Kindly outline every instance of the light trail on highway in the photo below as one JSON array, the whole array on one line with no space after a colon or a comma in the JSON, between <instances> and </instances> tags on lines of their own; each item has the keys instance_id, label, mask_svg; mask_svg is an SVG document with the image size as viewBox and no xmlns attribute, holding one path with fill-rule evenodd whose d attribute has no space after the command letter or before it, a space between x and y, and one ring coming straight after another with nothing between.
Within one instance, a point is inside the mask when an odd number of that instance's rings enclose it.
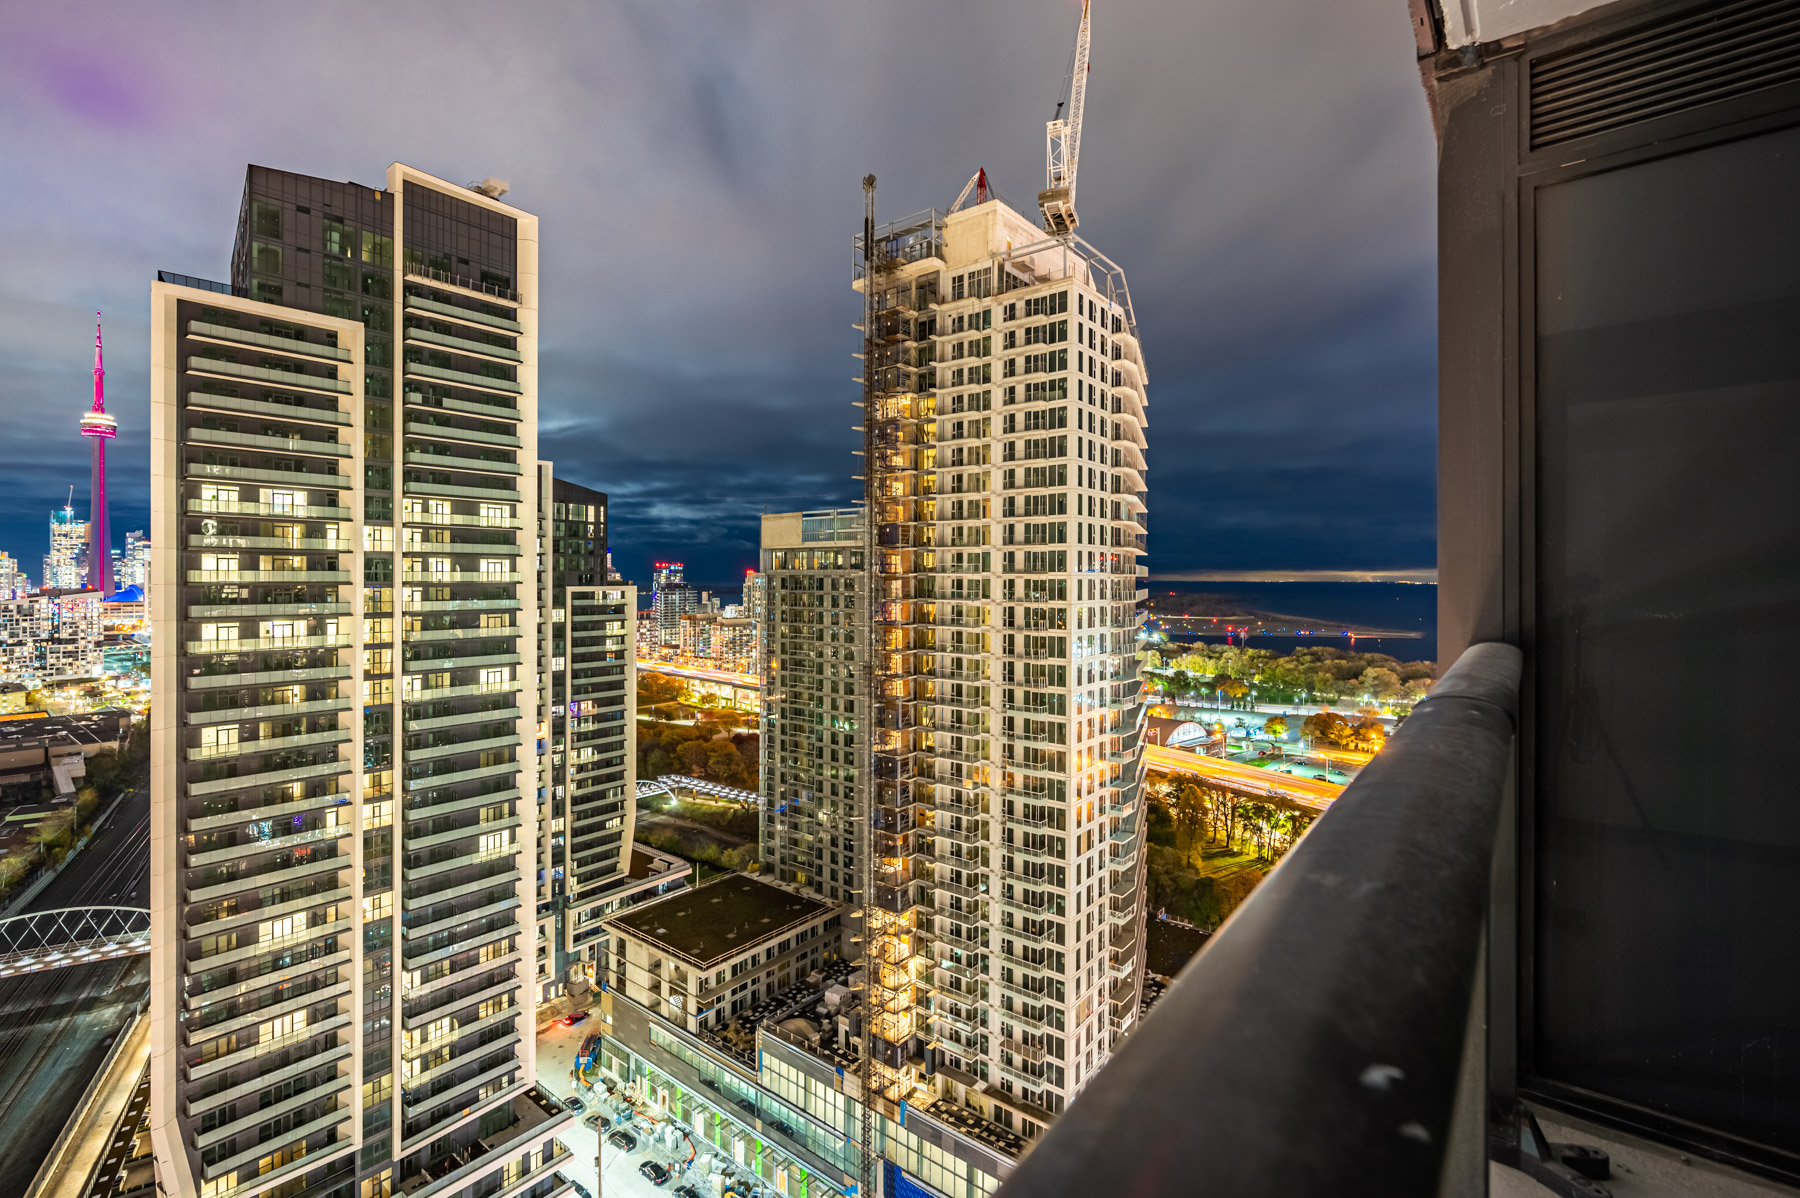
<instances>
[{"instance_id":1,"label":"light trail on highway","mask_svg":"<svg viewBox=\"0 0 1800 1198\"><path fill-rule=\"evenodd\" d=\"M715 668L674 664L665 662L648 662L640 660L636 663L639 673L656 673L696 679L735 686L747 689L759 689L761 684L757 677Z\"/></svg>"},{"instance_id":2,"label":"light trail on highway","mask_svg":"<svg viewBox=\"0 0 1800 1198\"><path fill-rule=\"evenodd\" d=\"M1323 812L1343 790L1343 786L1314 779L1282 774L1244 763L1226 761L1161 746L1145 745L1145 761L1155 770L1201 778L1232 791L1249 796L1268 796L1285 800L1314 811Z\"/></svg>"}]
</instances>

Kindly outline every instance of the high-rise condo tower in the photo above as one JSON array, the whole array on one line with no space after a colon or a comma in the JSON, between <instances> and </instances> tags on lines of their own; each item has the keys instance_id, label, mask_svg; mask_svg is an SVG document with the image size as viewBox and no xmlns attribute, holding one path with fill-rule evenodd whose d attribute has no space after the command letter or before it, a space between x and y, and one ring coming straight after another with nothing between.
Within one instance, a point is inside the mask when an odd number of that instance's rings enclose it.
<instances>
[{"instance_id":1,"label":"high-rise condo tower","mask_svg":"<svg viewBox=\"0 0 1800 1198\"><path fill-rule=\"evenodd\" d=\"M381 189L250 167L228 284L162 273L152 288L153 560L151 1131L162 1188L183 1198L412 1193L548 1198L570 1188L556 1170L567 1155L556 1136L572 1117L534 1088L538 602L535 580L538 278L537 218L500 201L493 181L465 188L395 163Z\"/></svg>"}]
</instances>

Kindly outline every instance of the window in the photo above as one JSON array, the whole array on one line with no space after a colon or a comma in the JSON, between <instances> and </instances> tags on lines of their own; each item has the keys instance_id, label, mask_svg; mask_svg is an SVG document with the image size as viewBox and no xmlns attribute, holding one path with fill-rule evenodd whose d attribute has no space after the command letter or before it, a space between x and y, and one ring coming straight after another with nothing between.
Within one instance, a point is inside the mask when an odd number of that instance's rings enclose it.
<instances>
[{"instance_id":1,"label":"window","mask_svg":"<svg viewBox=\"0 0 1800 1198\"><path fill-rule=\"evenodd\" d=\"M304 506L304 494L299 492L273 490L265 492L266 501L277 514L286 513L298 513Z\"/></svg>"},{"instance_id":2,"label":"window","mask_svg":"<svg viewBox=\"0 0 1800 1198\"><path fill-rule=\"evenodd\" d=\"M503 505L491 504L481 504L480 509L480 519L483 524L503 525L509 521L508 509ZM447 505L444 506L447 514Z\"/></svg>"},{"instance_id":3,"label":"window","mask_svg":"<svg viewBox=\"0 0 1800 1198\"><path fill-rule=\"evenodd\" d=\"M305 1010L300 1010L263 1023L258 1025L258 1043L266 1043L279 1037L292 1035L304 1031L307 1025L307 1014Z\"/></svg>"},{"instance_id":4,"label":"window","mask_svg":"<svg viewBox=\"0 0 1800 1198\"><path fill-rule=\"evenodd\" d=\"M297 930L304 930L304 923L296 927L296 916L289 915L284 917L259 923L258 928L257 943L265 943L285 939L295 935Z\"/></svg>"},{"instance_id":5,"label":"window","mask_svg":"<svg viewBox=\"0 0 1800 1198\"><path fill-rule=\"evenodd\" d=\"M351 256L355 242L355 232L346 226L342 218L328 214L322 221L324 253L346 257Z\"/></svg>"},{"instance_id":6,"label":"window","mask_svg":"<svg viewBox=\"0 0 1800 1198\"><path fill-rule=\"evenodd\" d=\"M391 237L364 230L361 235L361 258L364 263L380 266L392 266L392 241Z\"/></svg>"},{"instance_id":7,"label":"window","mask_svg":"<svg viewBox=\"0 0 1800 1198\"><path fill-rule=\"evenodd\" d=\"M221 753L236 745L239 737L239 729L237 725L202 727L200 742L202 750L209 750L213 753Z\"/></svg>"},{"instance_id":8,"label":"window","mask_svg":"<svg viewBox=\"0 0 1800 1198\"><path fill-rule=\"evenodd\" d=\"M282 212L278 205L260 201L254 201L251 206L251 217L252 233L258 237L264 237L279 240L282 236Z\"/></svg>"},{"instance_id":9,"label":"window","mask_svg":"<svg viewBox=\"0 0 1800 1198\"><path fill-rule=\"evenodd\" d=\"M239 491L237 487L218 486L204 483L200 489L200 499L203 509L223 510L217 505L234 504L238 501Z\"/></svg>"},{"instance_id":10,"label":"window","mask_svg":"<svg viewBox=\"0 0 1800 1198\"><path fill-rule=\"evenodd\" d=\"M274 1153L260 1158L257 1164L257 1174L266 1174L302 1158L306 1153L306 1143L302 1141L289 1145Z\"/></svg>"},{"instance_id":11,"label":"window","mask_svg":"<svg viewBox=\"0 0 1800 1198\"><path fill-rule=\"evenodd\" d=\"M365 921L374 921L388 918L392 913L392 896L390 891L364 897L362 901L363 907L363 917ZM375 806L391 807L390 804L382 803Z\"/></svg>"}]
</instances>

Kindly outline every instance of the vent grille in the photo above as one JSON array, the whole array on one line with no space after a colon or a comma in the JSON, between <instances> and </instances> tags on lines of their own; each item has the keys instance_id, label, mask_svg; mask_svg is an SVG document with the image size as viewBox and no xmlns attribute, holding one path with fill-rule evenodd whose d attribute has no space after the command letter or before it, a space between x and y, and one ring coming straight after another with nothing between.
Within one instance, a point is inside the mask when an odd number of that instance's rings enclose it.
<instances>
[{"instance_id":1,"label":"vent grille","mask_svg":"<svg viewBox=\"0 0 1800 1198\"><path fill-rule=\"evenodd\" d=\"M1530 134L1532 149L1557 145L1800 80L1800 5L1791 0L1734 0L1626 31L1531 61L1530 85Z\"/></svg>"}]
</instances>

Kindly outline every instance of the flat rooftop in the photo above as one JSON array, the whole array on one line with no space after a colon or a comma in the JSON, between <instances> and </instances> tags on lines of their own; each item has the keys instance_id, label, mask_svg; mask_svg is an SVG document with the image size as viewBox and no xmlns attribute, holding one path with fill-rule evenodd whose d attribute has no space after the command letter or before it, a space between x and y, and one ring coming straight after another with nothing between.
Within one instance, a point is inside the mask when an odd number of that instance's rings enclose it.
<instances>
[{"instance_id":1,"label":"flat rooftop","mask_svg":"<svg viewBox=\"0 0 1800 1198\"><path fill-rule=\"evenodd\" d=\"M604 921L610 926L654 944L671 955L704 969L839 910L838 905L811 898L746 874L732 874L700 887L684 890L668 898L635 906Z\"/></svg>"}]
</instances>

